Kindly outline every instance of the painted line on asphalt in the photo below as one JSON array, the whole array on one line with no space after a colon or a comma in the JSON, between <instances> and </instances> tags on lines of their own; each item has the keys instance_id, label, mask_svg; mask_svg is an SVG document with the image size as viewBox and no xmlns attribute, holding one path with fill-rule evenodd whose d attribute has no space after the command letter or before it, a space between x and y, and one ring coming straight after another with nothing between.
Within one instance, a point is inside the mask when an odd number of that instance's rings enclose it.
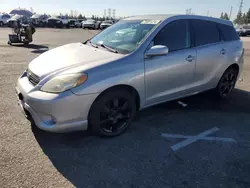
<instances>
[{"instance_id":1,"label":"painted line on asphalt","mask_svg":"<svg viewBox=\"0 0 250 188\"><path fill-rule=\"evenodd\" d=\"M4 62L0 62L0 66L3 65L28 65L28 62L22 62L16 63Z\"/></svg>"},{"instance_id":2,"label":"painted line on asphalt","mask_svg":"<svg viewBox=\"0 0 250 188\"><path fill-rule=\"evenodd\" d=\"M166 138L182 138L187 140L185 140L180 142L172 146L171 147L173 151L176 151L182 148L199 140L216 141L228 142L237 143L234 139L230 138L214 137L208 137L206 136L215 132L219 131L219 128L215 127L214 128L210 129L199 134L195 136L189 136L177 134L170 134L162 133L161 135Z\"/></svg>"}]
</instances>

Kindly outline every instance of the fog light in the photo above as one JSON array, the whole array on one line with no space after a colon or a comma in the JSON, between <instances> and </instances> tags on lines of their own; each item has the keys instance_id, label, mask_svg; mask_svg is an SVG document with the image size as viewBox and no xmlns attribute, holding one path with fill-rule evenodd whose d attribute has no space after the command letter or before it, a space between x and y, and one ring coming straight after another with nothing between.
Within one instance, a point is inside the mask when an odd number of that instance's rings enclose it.
<instances>
[{"instance_id":1,"label":"fog light","mask_svg":"<svg viewBox=\"0 0 250 188\"><path fill-rule=\"evenodd\" d=\"M52 125L56 124L56 118L50 115L44 115L40 116L43 122L48 125Z\"/></svg>"}]
</instances>

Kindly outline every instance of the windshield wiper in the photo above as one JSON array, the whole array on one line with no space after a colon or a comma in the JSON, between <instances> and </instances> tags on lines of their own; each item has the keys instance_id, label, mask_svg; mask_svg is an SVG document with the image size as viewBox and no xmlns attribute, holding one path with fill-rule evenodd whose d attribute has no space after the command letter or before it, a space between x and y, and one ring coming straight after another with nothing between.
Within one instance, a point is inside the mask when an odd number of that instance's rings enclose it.
<instances>
[{"instance_id":1,"label":"windshield wiper","mask_svg":"<svg viewBox=\"0 0 250 188\"><path fill-rule=\"evenodd\" d=\"M118 53L118 51L113 48L110 47L102 43L103 44L98 44L98 46L100 46L114 53Z\"/></svg>"},{"instance_id":2,"label":"windshield wiper","mask_svg":"<svg viewBox=\"0 0 250 188\"><path fill-rule=\"evenodd\" d=\"M93 43L92 43L90 39L89 39L84 42L82 43L84 44L88 44L86 43L92 44L90 45L96 48L98 48L98 45L97 45Z\"/></svg>"},{"instance_id":3,"label":"windshield wiper","mask_svg":"<svg viewBox=\"0 0 250 188\"><path fill-rule=\"evenodd\" d=\"M90 41L92 40L87 41L92 45L90 46L92 46L96 48L98 48L98 45L95 44Z\"/></svg>"}]
</instances>

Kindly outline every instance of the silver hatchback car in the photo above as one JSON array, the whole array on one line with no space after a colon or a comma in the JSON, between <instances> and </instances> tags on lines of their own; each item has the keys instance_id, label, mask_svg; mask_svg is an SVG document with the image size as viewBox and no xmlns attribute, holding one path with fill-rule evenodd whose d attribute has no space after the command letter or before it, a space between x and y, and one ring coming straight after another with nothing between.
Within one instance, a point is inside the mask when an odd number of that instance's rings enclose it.
<instances>
[{"instance_id":1,"label":"silver hatchback car","mask_svg":"<svg viewBox=\"0 0 250 188\"><path fill-rule=\"evenodd\" d=\"M84 43L72 43L51 50L39 56L30 63L27 70L18 79L16 90L21 108L26 115L31 118L38 127L44 130L55 132L62 132L89 129L95 133L104 136L115 136L120 134L128 128L137 111L156 104L192 95L213 89L215 95L224 98L233 90L243 66L243 56L244 52L243 45L231 22L214 18L189 15L148 15L146 16L137 16L124 19L103 31Z\"/></svg>"}]
</instances>

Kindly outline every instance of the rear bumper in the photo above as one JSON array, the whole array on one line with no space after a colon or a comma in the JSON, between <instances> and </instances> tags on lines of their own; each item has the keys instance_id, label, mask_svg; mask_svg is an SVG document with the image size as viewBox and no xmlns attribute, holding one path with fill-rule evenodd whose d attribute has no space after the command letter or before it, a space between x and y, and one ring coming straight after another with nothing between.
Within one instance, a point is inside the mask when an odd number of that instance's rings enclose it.
<instances>
[{"instance_id":1,"label":"rear bumper","mask_svg":"<svg viewBox=\"0 0 250 188\"><path fill-rule=\"evenodd\" d=\"M44 130L52 132L65 132L82 130L86 130L88 127L88 113L91 106L98 94L80 95L79 96L74 94L70 91L67 91L59 94L55 94L43 92L29 83L27 77L19 78L16 89L16 92L18 96L18 101L19 105L23 111L27 116L32 118L37 127Z\"/></svg>"},{"instance_id":2,"label":"rear bumper","mask_svg":"<svg viewBox=\"0 0 250 188\"><path fill-rule=\"evenodd\" d=\"M94 29L95 27L95 25L85 25L85 24L81 26L84 28L90 28Z\"/></svg>"},{"instance_id":3,"label":"rear bumper","mask_svg":"<svg viewBox=\"0 0 250 188\"><path fill-rule=\"evenodd\" d=\"M239 35L243 36L250 35L250 30L248 31L242 31L238 32L239 34Z\"/></svg>"}]
</instances>

